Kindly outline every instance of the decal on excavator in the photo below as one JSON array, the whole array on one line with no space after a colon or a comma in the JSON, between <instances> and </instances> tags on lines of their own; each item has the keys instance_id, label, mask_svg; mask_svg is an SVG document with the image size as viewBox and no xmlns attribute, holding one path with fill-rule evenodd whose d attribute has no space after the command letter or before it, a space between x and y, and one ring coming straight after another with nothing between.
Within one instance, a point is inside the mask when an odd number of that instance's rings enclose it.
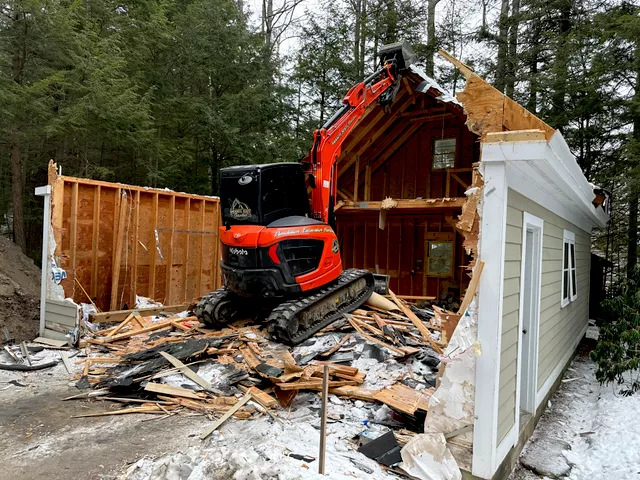
<instances>
[{"instance_id":1,"label":"decal on excavator","mask_svg":"<svg viewBox=\"0 0 640 480\"><path fill-rule=\"evenodd\" d=\"M248 219L251 215L251 210L248 205L240 201L236 198L233 202L229 212L229 215L233 218L237 220L244 220Z\"/></svg>"}]
</instances>

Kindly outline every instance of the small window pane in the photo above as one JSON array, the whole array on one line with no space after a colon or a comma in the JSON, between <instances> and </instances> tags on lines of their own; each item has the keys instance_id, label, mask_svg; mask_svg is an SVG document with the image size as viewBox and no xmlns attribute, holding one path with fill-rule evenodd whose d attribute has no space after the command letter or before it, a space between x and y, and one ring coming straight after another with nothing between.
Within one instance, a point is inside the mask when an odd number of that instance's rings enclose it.
<instances>
[{"instance_id":1,"label":"small window pane","mask_svg":"<svg viewBox=\"0 0 640 480\"><path fill-rule=\"evenodd\" d=\"M564 253L563 257L564 261L564 269L568 269L569 267L569 255L568 251L569 245L566 241L564 244Z\"/></svg>"},{"instance_id":2,"label":"small window pane","mask_svg":"<svg viewBox=\"0 0 640 480\"><path fill-rule=\"evenodd\" d=\"M571 272L572 284L572 297L575 297L577 294L576 275L576 270L574 269L573 268Z\"/></svg>"},{"instance_id":3,"label":"small window pane","mask_svg":"<svg viewBox=\"0 0 640 480\"><path fill-rule=\"evenodd\" d=\"M564 270L566 271L563 271L563 281L564 279L563 286L563 299L568 299L569 295L569 274L568 270Z\"/></svg>"},{"instance_id":4,"label":"small window pane","mask_svg":"<svg viewBox=\"0 0 640 480\"><path fill-rule=\"evenodd\" d=\"M455 166L456 140L454 137L449 139L443 139L435 140L434 144L433 167L434 170L440 169L451 168Z\"/></svg>"},{"instance_id":5,"label":"small window pane","mask_svg":"<svg viewBox=\"0 0 640 480\"><path fill-rule=\"evenodd\" d=\"M575 245L573 244L570 245L571 259L571 268L576 268L575 251Z\"/></svg>"},{"instance_id":6,"label":"small window pane","mask_svg":"<svg viewBox=\"0 0 640 480\"><path fill-rule=\"evenodd\" d=\"M451 242L430 242L429 247L428 270L428 274L435 275L451 275L452 259L453 255L452 246L453 246Z\"/></svg>"}]
</instances>

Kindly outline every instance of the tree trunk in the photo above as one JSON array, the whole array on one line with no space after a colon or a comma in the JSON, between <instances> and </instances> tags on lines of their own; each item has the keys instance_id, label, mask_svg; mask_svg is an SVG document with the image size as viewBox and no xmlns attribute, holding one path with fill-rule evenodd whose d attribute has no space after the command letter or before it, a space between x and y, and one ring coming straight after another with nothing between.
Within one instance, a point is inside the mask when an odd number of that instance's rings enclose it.
<instances>
[{"instance_id":1,"label":"tree trunk","mask_svg":"<svg viewBox=\"0 0 640 480\"><path fill-rule=\"evenodd\" d=\"M24 218L24 196L23 175L22 156L20 140L20 134L16 124L14 126L9 137L10 145L10 155L12 186L13 228L14 241L26 254L26 240ZM12 59L12 81L21 86L27 56L26 53L26 40L28 32L28 27L24 15L15 14L14 21L16 24L22 20L22 41L14 46L14 51Z\"/></svg>"},{"instance_id":2,"label":"tree trunk","mask_svg":"<svg viewBox=\"0 0 640 480\"><path fill-rule=\"evenodd\" d=\"M507 65L508 55L508 39L509 5L509 0L502 0L501 5L501 9L499 19L499 31L497 39L498 46L496 72L495 86L499 91L504 92L506 84Z\"/></svg>"},{"instance_id":3,"label":"tree trunk","mask_svg":"<svg viewBox=\"0 0 640 480\"><path fill-rule=\"evenodd\" d=\"M538 89L538 66L540 47L539 48L540 36L540 23L539 18L535 17L533 19L532 32L529 50L527 53L528 57L529 83L529 95L526 106L529 111L535 114L537 111Z\"/></svg>"},{"instance_id":4,"label":"tree trunk","mask_svg":"<svg viewBox=\"0 0 640 480\"><path fill-rule=\"evenodd\" d=\"M555 59L553 65L553 84L552 107L552 116L551 123L554 128L561 129L567 125L567 116L565 110L565 102L567 78L568 74L569 44L569 35L572 28L571 16L572 5L570 0L565 0L560 7L560 30L558 35Z\"/></svg>"},{"instance_id":5,"label":"tree trunk","mask_svg":"<svg viewBox=\"0 0 640 480\"><path fill-rule=\"evenodd\" d=\"M367 30L367 0L362 0L361 9L362 9L360 26L361 24L360 45L360 50L359 69L364 77L365 69L366 50Z\"/></svg>"},{"instance_id":6,"label":"tree trunk","mask_svg":"<svg viewBox=\"0 0 640 480\"><path fill-rule=\"evenodd\" d=\"M636 177L640 164L640 41L635 48L636 83L634 96L632 101L631 110L633 121L633 136L630 147L631 167L631 175L629 175L629 209L628 232L627 273L627 277L630 277L637 263L638 235L638 212L639 190L638 181Z\"/></svg>"},{"instance_id":7,"label":"tree trunk","mask_svg":"<svg viewBox=\"0 0 640 480\"><path fill-rule=\"evenodd\" d=\"M354 28L354 39L353 52L355 71L355 78L357 82L364 76L360 68L360 52L362 11L362 4L363 0L356 0L354 6L355 23Z\"/></svg>"},{"instance_id":8,"label":"tree trunk","mask_svg":"<svg viewBox=\"0 0 640 480\"><path fill-rule=\"evenodd\" d=\"M12 188L13 224L13 240L26 254L26 239L24 221L24 213L23 209L24 201L23 173L21 149L19 136L17 132L13 131L11 134L10 158L11 164Z\"/></svg>"},{"instance_id":9,"label":"tree trunk","mask_svg":"<svg viewBox=\"0 0 640 480\"><path fill-rule=\"evenodd\" d=\"M435 9L440 0L428 0L427 9L427 54L425 68L426 66L426 74L430 77L434 78L434 57L436 49L436 40L435 17Z\"/></svg>"},{"instance_id":10,"label":"tree trunk","mask_svg":"<svg viewBox=\"0 0 640 480\"><path fill-rule=\"evenodd\" d=\"M513 98L515 89L516 75L518 64L518 54L517 50L518 40L518 31L520 22L519 13L520 0L512 0L512 4L509 31L508 58L507 64L508 72L506 84L505 94L511 98Z\"/></svg>"},{"instance_id":11,"label":"tree trunk","mask_svg":"<svg viewBox=\"0 0 640 480\"><path fill-rule=\"evenodd\" d=\"M631 184L631 190L629 193L629 203L628 226L628 237L627 272L627 276L629 279L637 263L638 226L638 192L636 186Z\"/></svg>"}]
</instances>

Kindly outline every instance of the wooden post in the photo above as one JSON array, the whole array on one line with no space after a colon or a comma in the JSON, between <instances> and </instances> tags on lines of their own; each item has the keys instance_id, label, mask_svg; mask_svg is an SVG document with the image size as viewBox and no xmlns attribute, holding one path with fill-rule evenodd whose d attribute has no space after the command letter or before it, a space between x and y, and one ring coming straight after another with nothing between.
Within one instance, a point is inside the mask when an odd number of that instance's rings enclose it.
<instances>
[{"instance_id":1,"label":"wooden post","mask_svg":"<svg viewBox=\"0 0 640 480\"><path fill-rule=\"evenodd\" d=\"M134 212L134 220L132 240L132 264L131 289L131 307L135 306L137 294L137 284L138 250L139 241L138 238L139 231L140 209L141 204L140 199L140 191L136 190L135 199L133 204Z\"/></svg>"},{"instance_id":2,"label":"wooden post","mask_svg":"<svg viewBox=\"0 0 640 480\"><path fill-rule=\"evenodd\" d=\"M450 194L450 182L451 180L450 175L450 171L447 167L446 171L446 175L445 194L445 198L449 198Z\"/></svg>"},{"instance_id":3,"label":"wooden post","mask_svg":"<svg viewBox=\"0 0 640 480\"><path fill-rule=\"evenodd\" d=\"M355 165L354 184L354 188L353 201L356 202L358 201L358 197L359 177L359 155L356 155Z\"/></svg>"},{"instance_id":4,"label":"wooden post","mask_svg":"<svg viewBox=\"0 0 640 480\"><path fill-rule=\"evenodd\" d=\"M159 195L157 192L153 194L152 211L152 245L149 246L150 250L150 265L149 278L148 297L154 300L155 296L156 259L157 252L160 246L158 227L158 205Z\"/></svg>"},{"instance_id":5,"label":"wooden post","mask_svg":"<svg viewBox=\"0 0 640 480\"><path fill-rule=\"evenodd\" d=\"M74 279L76 277L76 264L77 242L78 205L78 191L79 187L77 182L72 183L71 211L70 226L70 269ZM72 281L73 285L73 291L75 291L75 282Z\"/></svg>"},{"instance_id":6,"label":"wooden post","mask_svg":"<svg viewBox=\"0 0 640 480\"><path fill-rule=\"evenodd\" d=\"M326 447L326 434L328 402L329 371L329 366L325 364L323 368L322 397L321 422L320 435L319 465L319 474L324 475L325 473Z\"/></svg>"},{"instance_id":7,"label":"wooden post","mask_svg":"<svg viewBox=\"0 0 640 480\"><path fill-rule=\"evenodd\" d=\"M364 197L364 201L370 201L371 176L371 170L370 165L368 162L365 169L365 184Z\"/></svg>"},{"instance_id":8,"label":"wooden post","mask_svg":"<svg viewBox=\"0 0 640 480\"><path fill-rule=\"evenodd\" d=\"M199 247L197 255L197 264L196 281L195 292L193 296L195 298L199 297L202 293L201 292L202 266L203 251L204 247L205 225L205 200L202 200L200 208L201 208L201 231L200 238ZM190 299L185 298L185 302Z\"/></svg>"},{"instance_id":9,"label":"wooden post","mask_svg":"<svg viewBox=\"0 0 640 480\"><path fill-rule=\"evenodd\" d=\"M100 217L101 186L97 186L94 191L93 219L92 244L92 265L90 290L92 298L97 296L98 270L98 252L99 250L98 245L99 239Z\"/></svg>"},{"instance_id":10,"label":"wooden post","mask_svg":"<svg viewBox=\"0 0 640 480\"><path fill-rule=\"evenodd\" d=\"M116 244L113 257L113 265L111 297L110 306L110 310L115 310L119 308L118 300L118 292L121 260L122 256L122 249L124 241L125 225L127 202L127 195L125 191L121 189L120 196L120 201L118 219L118 226L115 233L116 239Z\"/></svg>"},{"instance_id":11,"label":"wooden post","mask_svg":"<svg viewBox=\"0 0 640 480\"><path fill-rule=\"evenodd\" d=\"M191 224L190 220L191 204L191 199L187 197L185 204L185 242L183 252L183 267L184 271L183 278L184 283L183 286L183 291L181 294L181 298L177 299L178 303L186 301L187 297L188 279L188 271L189 249L190 234L189 232Z\"/></svg>"},{"instance_id":12,"label":"wooden post","mask_svg":"<svg viewBox=\"0 0 640 480\"><path fill-rule=\"evenodd\" d=\"M173 255L174 232L175 212L175 196L171 196L169 211L169 221L170 227L169 236L169 250L167 254L166 270L165 304L172 305L172 277Z\"/></svg>"}]
</instances>

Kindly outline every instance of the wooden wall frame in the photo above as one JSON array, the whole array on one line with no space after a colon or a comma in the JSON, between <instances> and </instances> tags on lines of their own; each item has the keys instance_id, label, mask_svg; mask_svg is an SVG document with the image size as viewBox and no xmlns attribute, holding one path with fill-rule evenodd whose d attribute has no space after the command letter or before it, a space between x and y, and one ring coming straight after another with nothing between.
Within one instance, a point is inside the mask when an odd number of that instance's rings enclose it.
<instances>
[{"instance_id":1,"label":"wooden wall frame","mask_svg":"<svg viewBox=\"0 0 640 480\"><path fill-rule=\"evenodd\" d=\"M135 307L136 296L148 297L167 305L186 303L220 287L220 257L218 233L220 219L218 198L122 184L58 175L56 164L49 162L49 184L51 188L51 221L55 244L54 259L57 266L65 270L68 276L61 283L66 296L77 302L89 303L89 297L103 311Z\"/></svg>"}]
</instances>

